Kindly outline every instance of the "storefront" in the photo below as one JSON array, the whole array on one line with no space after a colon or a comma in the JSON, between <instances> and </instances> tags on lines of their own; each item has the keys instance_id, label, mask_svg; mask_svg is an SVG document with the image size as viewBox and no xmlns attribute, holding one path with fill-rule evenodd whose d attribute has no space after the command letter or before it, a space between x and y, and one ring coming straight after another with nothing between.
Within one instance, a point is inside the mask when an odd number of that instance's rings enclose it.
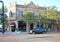
<instances>
[{"instance_id":1,"label":"storefront","mask_svg":"<svg viewBox=\"0 0 60 42\"><path fill-rule=\"evenodd\" d=\"M15 32L16 28L16 26L15 22L10 22L9 24L11 32Z\"/></svg>"},{"instance_id":2,"label":"storefront","mask_svg":"<svg viewBox=\"0 0 60 42\"><path fill-rule=\"evenodd\" d=\"M22 21L18 21L18 31L26 31L26 23L25 23Z\"/></svg>"}]
</instances>

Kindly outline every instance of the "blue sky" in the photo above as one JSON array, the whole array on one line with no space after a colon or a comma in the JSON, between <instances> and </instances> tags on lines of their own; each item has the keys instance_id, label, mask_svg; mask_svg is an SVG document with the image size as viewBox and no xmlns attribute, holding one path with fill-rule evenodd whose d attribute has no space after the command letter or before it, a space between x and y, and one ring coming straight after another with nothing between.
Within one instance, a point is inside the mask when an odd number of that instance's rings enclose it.
<instances>
[{"instance_id":1,"label":"blue sky","mask_svg":"<svg viewBox=\"0 0 60 42\"><path fill-rule=\"evenodd\" d=\"M54 6L58 7L58 10L60 10L60 0L2 0L4 2L5 6L8 6L9 3L13 3L15 1L18 3L16 4L22 4L26 3L27 4L32 1L32 2L36 4L36 5L39 4L39 6L46 6L44 7L50 6Z\"/></svg>"}]
</instances>

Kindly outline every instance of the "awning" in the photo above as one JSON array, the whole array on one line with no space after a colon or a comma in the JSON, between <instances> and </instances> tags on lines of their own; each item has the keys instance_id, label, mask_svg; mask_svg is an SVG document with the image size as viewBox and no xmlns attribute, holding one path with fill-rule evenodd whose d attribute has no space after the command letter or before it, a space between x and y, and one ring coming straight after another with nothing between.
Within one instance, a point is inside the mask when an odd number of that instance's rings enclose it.
<instances>
[{"instance_id":1,"label":"awning","mask_svg":"<svg viewBox=\"0 0 60 42\"><path fill-rule=\"evenodd\" d=\"M16 25L15 22L11 22L8 24L12 25Z\"/></svg>"}]
</instances>

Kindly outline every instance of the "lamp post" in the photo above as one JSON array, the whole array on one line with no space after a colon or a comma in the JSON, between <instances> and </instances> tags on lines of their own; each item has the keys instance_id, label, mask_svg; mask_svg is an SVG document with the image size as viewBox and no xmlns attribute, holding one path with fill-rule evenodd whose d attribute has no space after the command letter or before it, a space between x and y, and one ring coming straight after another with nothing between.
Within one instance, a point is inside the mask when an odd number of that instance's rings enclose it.
<instances>
[{"instance_id":1,"label":"lamp post","mask_svg":"<svg viewBox=\"0 0 60 42\"><path fill-rule=\"evenodd\" d=\"M39 27L41 27L41 17L39 17Z\"/></svg>"},{"instance_id":2,"label":"lamp post","mask_svg":"<svg viewBox=\"0 0 60 42\"><path fill-rule=\"evenodd\" d=\"M41 16L40 18L40 23L41 21Z\"/></svg>"},{"instance_id":3,"label":"lamp post","mask_svg":"<svg viewBox=\"0 0 60 42\"><path fill-rule=\"evenodd\" d=\"M1 13L2 17L2 32L4 35L4 30L5 26L4 21L4 2L2 1L0 1L2 4L2 15Z\"/></svg>"}]
</instances>

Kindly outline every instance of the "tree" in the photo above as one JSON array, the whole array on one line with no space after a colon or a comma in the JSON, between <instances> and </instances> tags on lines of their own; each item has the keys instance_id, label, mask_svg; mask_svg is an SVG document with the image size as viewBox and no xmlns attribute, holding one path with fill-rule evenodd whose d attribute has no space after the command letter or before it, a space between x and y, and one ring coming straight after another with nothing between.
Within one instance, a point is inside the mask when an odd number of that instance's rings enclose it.
<instances>
[{"instance_id":1,"label":"tree","mask_svg":"<svg viewBox=\"0 0 60 42\"><path fill-rule=\"evenodd\" d=\"M60 11L57 11L57 21L60 21Z\"/></svg>"},{"instance_id":2,"label":"tree","mask_svg":"<svg viewBox=\"0 0 60 42\"><path fill-rule=\"evenodd\" d=\"M33 24L38 22L37 21L37 20L34 14L35 13L29 12L25 12L24 16L22 17L24 18L23 20L27 25L26 29L27 28L26 30L29 34L30 30L30 24L33 23Z\"/></svg>"},{"instance_id":3,"label":"tree","mask_svg":"<svg viewBox=\"0 0 60 42\"><path fill-rule=\"evenodd\" d=\"M5 27L8 28L8 18L7 14L4 15L5 19Z\"/></svg>"},{"instance_id":4,"label":"tree","mask_svg":"<svg viewBox=\"0 0 60 42\"><path fill-rule=\"evenodd\" d=\"M53 6L45 8L47 9L47 14L46 15L48 19L51 19L56 20L57 12L56 13L57 9L56 6Z\"/></svg>"},{"instance_id":5,"label":"tree","mask_svg":"<svg viewBox=\"0 0 60 42\"><path fill-rule=\"evenodd\" d=\"M4 13L6 13L8 11L6 7L4 7ZM2 8L0 8L0 12L2 12Z\"/></svg>"},{"instance_id":6,"label":"tree","mask_svg":"<svg viewBox=\"0 0 60 42\"><path fill-rule=\"evenodd\" d=\"M41 17L42 17L43 22L47 22L48 24L52 24L52 21L57 19L57 8L54 6L50 6L52 7L47 7L46 10L46 14L41 13L40 16ZM46 25L46 24L45 23L45 25Z\"/></svg>"},{"instance_id":7,"label":"tree","mask_svg":"<svg viewBox=\"0 0 60 42\"><path fill-rule=\"evenodd\" d=\"M48 19L47 18L46 14L42 13L40 13L39 16L40 19L41 17L40 21L43 25L43 27L47 27L45 26Z\"/></svg>"}]
</instances>

